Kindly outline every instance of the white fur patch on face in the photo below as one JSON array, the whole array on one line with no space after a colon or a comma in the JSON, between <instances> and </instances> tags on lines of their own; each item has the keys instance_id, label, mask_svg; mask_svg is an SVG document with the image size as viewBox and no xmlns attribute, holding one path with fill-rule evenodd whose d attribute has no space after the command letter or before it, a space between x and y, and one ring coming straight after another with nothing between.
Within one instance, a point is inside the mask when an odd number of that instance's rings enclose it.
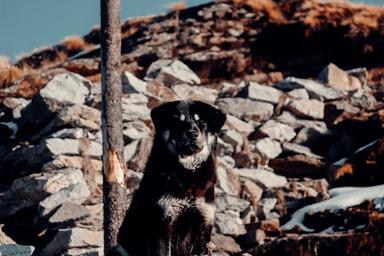
<instances>
[{"instance_id":1,"label":"white fur patch on face","mask_svg":"<svg viewBox=\"0 0 384 256\"><path fill-rule=\"evenodd\" d=\"M164 196L159 199L157 203L161 208L163 211L163 217L167 219L171 220L171 222L175 221L180 214L185 209L189 206L189 202L187 200L183 199L176 198L171 196Z\"/></svg>"},{"instance_id":2,"label":"white fur patch on face","mask_svg":"<svg viewBox=\"0 0 384 256\"><path fill-rule=\"evenodd\" d=\"M184 114L181 114L179 118L181 120L179 121L184 121L186 118Z\"/></svg>"},{"instance_id":3,"label":"white fur patch on face","mask_svg":"<svg viewBox=\"0 0 384 256\"><path fill-rule=\"evenodd\" d=\"M214 142L214 135L213 135L209 133L207 135L207 141L205 141L203 147L201 151L195 154L188 156L179 156L179 162L184 168L189 170L194 171L199 168L204 161L206 161L211 153L213 144Z\"/></svg>"},{"instance_id":4,"label":"white fur patch on face","mask_svg":"<svg viewBox=\"0 0 384 256\"><path fill-rule=\"evenodd\" d=\"M214 204L212 204L206 203L205 199L203 198L197 198L195 202L195 205L196 207L200 212L203 217L206 224L208 224L213 225L215 212L215 208Z\"/></svg>"},{"instance_id":5,"label":"white fur patch on face","mask_svg":"<svg viewBox=\"0 0 384 256\"><path fill-rule=\"evenodd\" d=\"M198 114L194 114L194 117L195 121L198 121L200 118Z\"/></svg>"}]
</instances>

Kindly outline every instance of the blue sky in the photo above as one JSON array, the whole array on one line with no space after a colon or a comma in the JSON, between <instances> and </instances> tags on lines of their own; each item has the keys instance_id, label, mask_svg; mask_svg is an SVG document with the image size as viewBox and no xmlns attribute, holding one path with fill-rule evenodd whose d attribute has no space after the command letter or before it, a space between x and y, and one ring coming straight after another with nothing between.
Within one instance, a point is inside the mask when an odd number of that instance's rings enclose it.
<instances>
[{"instance_id":1,"label":"blue sky","mask_svg":"<svg viewBox=\"0 0 384 256\"><path fill-rule=\"evenodd\" d=\"M0 55L5 55L14 59L18 55L31 53L33 49L54 44L60 42L65 36L74 35L83 35L89 32L93 26L99 23L99 0L0 0ZM124 21L130 17L149 15L166 11L166 6L173 0L122 0L122 12L121 16ZM188 0L186 5L191 6L207 2L209 0ZM383 3L384 0L359 0L365 2Z\"/></svg>"}]
</instances>

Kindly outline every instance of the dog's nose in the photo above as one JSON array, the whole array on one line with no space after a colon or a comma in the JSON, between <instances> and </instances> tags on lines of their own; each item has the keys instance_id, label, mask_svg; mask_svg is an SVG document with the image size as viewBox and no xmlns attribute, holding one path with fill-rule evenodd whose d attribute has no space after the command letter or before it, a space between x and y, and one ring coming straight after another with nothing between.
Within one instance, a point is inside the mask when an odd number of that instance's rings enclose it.
<instances>
[{"instance_id":1,"label":"dog's nose","mask_svg":"<svg viewBox=\"0 0 384 256\"><path fill-rule=\"evenodd\" d=\"M196 130L190 130L186 132L188 133L187 134L188 138L193 139L197 139L199 135L199 132Z\"/></svg>"}]
</instances>

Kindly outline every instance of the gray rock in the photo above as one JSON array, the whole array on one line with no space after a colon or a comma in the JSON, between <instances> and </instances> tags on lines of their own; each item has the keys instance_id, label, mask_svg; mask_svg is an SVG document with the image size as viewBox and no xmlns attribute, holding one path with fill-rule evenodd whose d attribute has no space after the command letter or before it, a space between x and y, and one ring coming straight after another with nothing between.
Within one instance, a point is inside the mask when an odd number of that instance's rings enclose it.
<instances>
[{"instance_id":1,"label":"gray rock","mask_svg":"<svg viewBox=\"0 0 384 256\"><path fill-rule=\"evenodd\" d=\"M132 104L143 105L147 105L149 100L148 101L148 97L145 95L152 95L149 93L144 94L140 93L130 93L132 94L124 95L123 96L124 100Z\"/></svg>"},{"instance_id":2,"label":"gray rock","mask_svg":"<svg viewBox=\"0 0 384 256\"><path fill-rule=\"evenodd\" d=\"M51 196L61 192L62 191L68 191L66 200L79 200L83 202L90 194L89 190L84 181L82 172L77 169L68 168L47 173L42 173L34 174L21 178L15 180L10 189L0 195L0 219L11 215L24 208L37 205L42 201ZM85 192L81 193L72 193L81 186ZM71 199L71 195L75 195Z\"/></svg>"},{"instance_id":3,"label":"gray rock","mask_svg":"<svg viewBox=\"0 0 384 256\"><path fill-rule=\"evenodd\" d=\"M216 213L215 218L215 225L217 229L221 234L235 236L246 234L247 232L243 223L241 219L238 215L231 213L233 214L227 213Z\"/></svg>"},{"instance_id":4,"label":"gray rock","mask_svg":"<svg viewBox=\"0 0 384 256\"><path fill-rule=\"evenodd\" d=\"M55 211L53 215L49 217L49 223L53 224L57 224L71 222L81 219L85 218L85 217L90 215L90 213L86 207L72 202L70 201L66 201L68 202L65 202Z\"/></svg>"},{"instance_id":5,"label":"gray rock","mask_svg":"<svg viewBox=\"0 0 384 256\"><path fill-rule=\"evenodd\" d=\"M363 67L364 68L357 68L349 70L346 71L347 74L355 77L358 78L363 88L364 87L367 85L368 81L368 73L367 68Z\"/></svg>"},{"instance_id":6,"label":"gray rock","mask_svg":"<svg viewBox=\"0 0 384 256\"><path fill-rule=\"evenodd\" d=\"M331 135L330 131L326 130L325 131L321 130L316 127L304 127L298 132L296 137L293 141L294 143L309 147L309 148L313 149L317 144L320 144L323 139Z\"/></svg>"},{"instance_id":7,"label":"gray rock","mask_svg":"<svg viewBox=\"0 0 384 256\"><path fill-rule=\"evenodd\" d=\"M139 142L140 141L136 140L128 144L129 145L124 146L124 161L127 162L131 160L135 155L137 152L139 144Z\"/></svg>"},{"instance_id":8,"label":"gray rock","mask_svg":"<svg viewBox=\"0 0 384 256\"><path fill-rule=\"evenodd\" d=\"M201 86L191 86L187 84L177 84L171 87L176 96L182 100L197 100L212 104L213 104L218 96L218 92L217 90Z\"/></svg>"},{"instance_id":9,"label":"gray rock","mask_svg":"<svg viewBox=\"0 0 384 256\"><path fill-rule=\"evenodd\" d=\"M265 188L281 187L287 184L287 179L283 176L277 175L270 171L269 171L262 169L251 169L243 168L241 169L234 169L234 172L241 177L247 178L253 181L257 184L263 186L261 187Z\"/></svg>"},{"instance_id":10,"label":"gray rock","mask_svg":"<svg viewBox=\"0 0 384 256\"><path fill-rule=\"evenodd\" d=\"M287 141L291 141L296 135L296 134L293 128L285 124L278 122L274 120L270 120L263 124L259 130L261 132L269 137L269 138L277 140L281 142Z\"/></svg>"},{"instance_id":11,"label":"gray rock","mask_svg":"<svg viewBox=\"0 0 384 256\"><path fill-rule=\"evenodd\" d=\"M53 118L55 113L59 112L64 107L76 104L81 105L87 102L90 93L91 83L87 80L76 74L70 73L64 73L56 76L43 88L21 112L21 117L18 121L18 125L20 129L19 133L22 135L31 135L41 130L43 125L50 121L49 120Z\"/></svg>"},{"instance_id":12,"label":"gray rock","mask_svg":"<svg viewBox=\"0 0 384 256\"><path fill-rule=\"evenodd\" d=\"M150 118L150 109L145 105L132 103L129 99L125 98L122 98L123 117L123 121L134 121L139 119L142 120L149 120Z\"/></svg>"},{"instance_id":13,"label":"gray rock","mask_svg":"<svg viewBox=\"0 0 384 256\"><path fill-rule=\"evenodd\" d=\"M58 131L50 135L49 137L54 138L60 138L79 139L87 137L84 135L86 134L83 129L79 128L67 128Z\"/></svg>"},{"instance_id":14,"label":"gray rock","mask_svg":"<svg viewBox=\"0 0 384 256\"><path fill-rule=\"evenodd\" d=\"M147 84L146 82L139 79L131 73L127 71L125 71L122 76L122 87L123 93L127 94L138 93L146 93L147 91Z\"/></svg>"},{"instance_id":15,"label":"gray rock","mask_svg":"<svg viewBox=\"0 0 384 256\"><path fill-rule=\"evenodd\" d=\"M33 246L24 245L14 244L0 244L0 256L31 256L33 253L35 249Z\"/></svg>"},{"instance_id":16,"label":"gray rock","mask_svg":"<svg viewBox=\"0 0 384 256\"><path fill-rule=\"evenodd\" d=\"M216 252L214 252L213 251L212 256L230 256L228 253L220 251Z\"/></svg>"},{"instance_id":17,"label":"gray rock","mask_svg":"<svg viewBox=\"0 0 384 256\"><path fill-rule=\"evenodd\" d=\"M60 155L76 156L80 154L99 159L102 154L102 145L93 141L89 141L70 139L50 138L37 145L32 146L21 146L16 148L1 159L0 164L0 173L3 179L11 181L18 177L27 175L40 170L45 163L52 160Z\"/></svg>"},{"instance_id":18,"label":"gray rock","mask_svg":"<svg viewBox=\"0 0 384 256\"><path fill-rule=\"evenodd\" d=\"M309 148L305 146L294 143L286 142L285 141L282 145L283 152L291 153L296 154L300 154L305 155L309 157L321 159L324 158L320 156L313 153L310 148Z\"/></svg>"},{"instance_id":19,"label":"gray rock","mask_svg":"<svg viewBox=\"0 0 384 256\"><path fill-rule=\"evenodd\" d=\"M347 91L352 91L357 90L361 88L361 84L358 78L355 77L350 75L349 74L332 63L330 63L321 71L318 77L318 80L334 88Z\"/></svg>"},{"instance_id":20,"label":"gray rock","mask_svg":"<svg viewBox=\"0 0 384 256\"><path fill-rule=\"evenodd\" d=\"M144 80L149 81L156 79L158 81L160 81L169 86L182 83L193 84L200 84L201 82L200 78L193 72L190 68L180 61L176 60L164 59L153 62L148 69Z\"/></svg>"},{"instance_id":21,"label":"gray rock","mask_svg":"<svg viewBox=\"0 0 384 256\"><path fill-rule=\"evenodd\" d=\"M223 135L222 137L221 137L224 142L230 144L235 150L235 152L240 152L244 142L243 139L242 135L234 130L227 130Z\"/></svg>"},{"instance_id":22,"label":"gray rock","mask_svg":"<svg viewBox=\"0 0 384 256\"><path fill-rule=\"evenodd\" d=\"M325 177L327 172L326 163L320 158L315 158L300 154L296 154L285 157L277 158L270 161L269 166L274 169L275 172L286 177L293 178L306 178L306 177L314 179L323 178Z\"/></svg>"},{"instance_id":23,"label":"gray rock","mask_svg":"<svg viewBox=\"0 0 384 256\"><path fill-rule=\"evenodd\" d=\"M83 104L85 103L90 92L91 82L78 75L74 73L67 73L58 75L51 80L44 88L40 90L39 94L43 99L50 100L61 103L65 105L79 104Z\"/></svg>"},{"instance_id":24,"label":"gray rock","mask_svg":"<svg viewBox=\"0 0 384 256\"><path fill-rule=\"evenodd\" d=\"M223 141L221 138L218 138L216 149L218 157L219 156L232 155L234 153L234 149L232 145Z\"/></svg>"},{"instance_id":25,"label":"gray rock","mask_svg":"<svg viewBox=\"0 0 384 256\"><path fill-rule=\"evenodd\" d=\"M364 91L360 90L362 91L358 91L352 95L349 99L352 105L362 108L366 110L372 110L376 108L378 104L378 103L375 97L370 92Z\"/></svg>"},{"instance_id":26,"label":"gray rock","mask_svg":"<svg viewBox=\"0 0 384 256\"><path fill-rule=\"evenodd\" d=\"M78 204L80 204L86 201L90 195L90 191L84 179L78 179L78 182L62 189L52 194L40 202L38 208L38 213L39 217L45 217L51 213L55 209L60 205L66 202L72 202Z\"/></svg>"},{"instance_id":27,"label":"gray rock","mask_svg":"<svg viewBox=\"0 0 384 256\"><path fill-rule=\"evenodd\" d=\"M318 82L311 80L289 77L274 85L275 89L276 88L289 91L294 89L303 88L307 90L311 97L320 100L332 100L340 98L344 96L345 94L343 91L330 87L324 85Z\"/></svg>"},{"instance_id":28,"label":"gray rock","mask_svg":"<svg viewBox=\"0 0 384 256\"><path fill-rule=\"evenodd\" d=\"M218 167L217 169L217 173L218 181L217 186L225 192L226 194L235 196L239 194L241 188L240 185L237 175L233 173L233 172L222 167Z\"/></svg>"},{"instance_id":29,"label":"gray rock","mask_svg":"<svg viewBox=\"0 0 384 256\"><path fill-rule=\"evenodd\" d=\"M324 117L324 103L320 101L313 99L299 99L297 100L292 100L289 104L288 106L291 111L300 116L308 118L317 119L323 119Z\"/></svg>"},{"instance_id":30,"label":"gray rock","mask_svg":"<svg viewBox=\"0 0 384 256\"><path fill-rule=\"evenodd\" d=\"M76 226L87 229L97 231L103 231L103 204L102 202L91 205L87 205L85 206L90 213L91 214L83 219L79 220L76 221ZM129 202L127 202L128 206Z\"/></svg>"},{"instance_id":31,"label":"gray rock","mask_svg":"<svg viewBox=\"0 0 384 256\"><path fill-rule=\"evenodd\" d=\"M329 133L327 126L324 122L315 120L309 120L297 119L297 117L293 114L292 113L287 111L283 111L281 115L275 118L276 120L280 122L288 125L296 129L305 127L306 128L311 128L319 132L324 134Z\"/></svg>"},{"instance_id":32,"label":"gray rock","mask_svg":"<svg viewBox=\"0 0 384 256\"><path fill-rule=\"evenodd\" d=\"M104 256L104 253L103 248L72 248L67 250L61 255L68 256Z\"/></svg>"},{"instance_id":33,"label":"gray rock","mask_svg":"<svg viewBox=\"0 0 384 256\"><path fill-rule=\"evenodd\" d=\"M217 196L215 201L217 209L217 212L227 212L229 211L234 212L241 213L245 211L249 208L250 204L247 200L241 199L234 196L226 195L224 193L224 195Z\"/></svg>"},{"instance_id":34,"label":"gray rock","mask_svg":"<svg viewBox=\"0 0 384 256\"><path fill-rule=\"evenodd\" d=\"M249 86L247 88L247 92L248 98L253 100L262 101L275 104L279 103L280 98L283 94L282 92L272 87L268 86L264 86L259 84L255 82L250 82Z\"/></svg>"},{"instance_id":35,"label":"gray rock","mask_svg":"<svg viewBox=\"0 0 384 256\"><path fill-rule=\"evenodd\" d=\"M56 157L52 160L44 164L42 168L41 169L42 172L48 172L61 169L67 168L71 168L82 169L87 165L87 169L88 168L96 172L100 172L102 168L102 161L97 159L86 159L82 157L78 156L73 156L61 155Z\"/></svg>"},{"instance_id":36,"label":"gray rock","mask_svg":"<svg viewBox=\"0 0 384 256\"><path fill-rule=\"evenodd\" d=\"M227 128L233 129L245 135L249 135L254 129L254 127L248 123L243 121L240 119L234 116L227 114L227 118L226 123L224 127L224 129Z\"/></svg>"},{"instance_id":37,"label":"gray rock","mask_svg":"<svg viewBox=\"0 0 384 256\"><path fill-rule=\"evenodd\" d=\"M123 133L125 143L128 143L134 140L138 140L144 137L148 137L151 132L150 128L143 122L138 120L139 121L135 121L129 122L124 124L124 128Z\"/></svg>"},{"instance_id":38,"label":"gray rock","mask_svg":"<svg viewBox=\"0 0 384 256\"><path fill-rule=\"evenodd\" d=\"M81 228L76 227L71 229L60 229L57 233L53 239L42 251L40 255L45 256L60 255L69 249L92 249L100 247L103 247L103 233L100 231L93 231Z\"/></svg>"},{"instance_id":39,"label":"gray rock","mask_svg":"<svg viewBox=\"0 0 384 256\"><path fill-rule=\"evenodd\" d=\"M254 144L256 152L260 154L262 156L268 159L272 159L278 156L282 151L281 146L279 142L270 138L266 137L255 142Z\"/></svg>"},{"instance_id":40,"label":"gray rock","mask_svg":"<svg viewBox=\"0 0 384 256\"><path fill-rule=\"evenodd\" d=\"M233 238L229 236L225 236L220 234L213 234L211 240L216 246L215 250L227 252L232 254L241 252L241 248L240 247Z\"/></svg>"},{"instance_id":41,"label":"gray rock","mask_svg":"<svg viewBox=\"0 0 384 256\"><path fill-rule=\"evenodd\" d=\"M50 138L43 142L43 143L38 146L46 152L43 152L49 156L44 158L53 158L54 156L65 155L80 155L81 151L85 155L92 157L97 157L95 158L101 157L102 153L102 145L96 142L92 141L82 142L81 140L71 139Z\"/></svg>"},{"instance_id":42,"label":"gray rock","mask_svg":"<svg viewBox=\"0 0 384 256\"><path fill-rule=\"evenodd\" d=\"M309 99L309 96L307 90L303 88L298 88L300 89L295 89L288 92L288 96L289 95L296 99Z\"/></svg>"},{"instance_id":43,"label":"gray rock","mask_svg":"<svg viewBox=\"0 0 384 256\"><path fill-rule=\"evenodd\" d=\"M2 224L0 224L0 245L9 244L16 244L16 242L5 234L2 229L4 225Z\"/></svg>"},{"instance_id":44,"label":"gray rock","mask_svg":"<svg viewBox=\"0 0 384 256\"><path fill-rule=\"evenodd\" d=\"M258 102L247 99L239 98L225 98L217 100L216 102L219 109L228 114L230 114L239 118L247 121L251 120L258 121L264 121L269 119L273 114L274 108L272 104L263 102Z\"/></svg>"},{"instance_id":45,"label":"gray rock","mask_svg":"<svg viewBox=\"0 0 384 256\"><path fill-rule=\"evenodd\" d=\"M30 103L30 100L27 100L23 98L5 98L2 103L7 108L11 109L12 111L12 115L13 119L16 119L21 117L21 111L24 107Z\"/></svg>"},{"instance_id":46,"label":"gray rock","mask_svg":"<svg viewBox=\"0 0 384 256\"><path fill-rule=\"evenodd\" d=\"M72 105L63 108L46 126L35 134L32 138L32 140L37 141L46 136L52 133L52 131L56 130L63 127L82 128L88 130L92 132L99 130L101 126L101 112L97 109L83 105Z\"/></svg>"},{"instance_id":47,"label":"gray rock","mask_svg":"<svg viewBox=\"0 0 384 256\"><path fill-rule=\"evenodd\" d=\"M258 206L259 204L260 213L258 214L262 214L264 218L262 219L269 219L275 217L275 215L273 214L271 214L271 212L275 207L278 201L276 198L264 198L259 202Z\"/></svg>"},{"instance_id":48,"label":"gray rock","mask_svg":"<svg viewBox=\"0 0 384 256\"><path fill-rule=\"evenodd\" d=\"M263 190L263 189L252 181L246 178L243 184L243 191L248 197L254 206L256 205L258 201L262 198Z\"/></svg>"}]
</instances>

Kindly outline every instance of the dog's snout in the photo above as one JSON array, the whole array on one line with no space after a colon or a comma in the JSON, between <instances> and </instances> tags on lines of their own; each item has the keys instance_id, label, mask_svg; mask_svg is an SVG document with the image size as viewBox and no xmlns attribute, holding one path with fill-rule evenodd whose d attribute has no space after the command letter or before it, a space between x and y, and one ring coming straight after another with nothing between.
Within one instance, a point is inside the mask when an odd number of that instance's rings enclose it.
<instances>
[{"instance_id":1,"label":"dog's snout","mask_svg":"<svg viewBox=\"0 0 384 256\"><path fill-rule=\"evenodd\" d=\"M194 140L198 138L199 134L199 133L196 129L192 129L192 130L187 131L187 135L190 139L194 139Z\"/></svg>"}]
</instances>

